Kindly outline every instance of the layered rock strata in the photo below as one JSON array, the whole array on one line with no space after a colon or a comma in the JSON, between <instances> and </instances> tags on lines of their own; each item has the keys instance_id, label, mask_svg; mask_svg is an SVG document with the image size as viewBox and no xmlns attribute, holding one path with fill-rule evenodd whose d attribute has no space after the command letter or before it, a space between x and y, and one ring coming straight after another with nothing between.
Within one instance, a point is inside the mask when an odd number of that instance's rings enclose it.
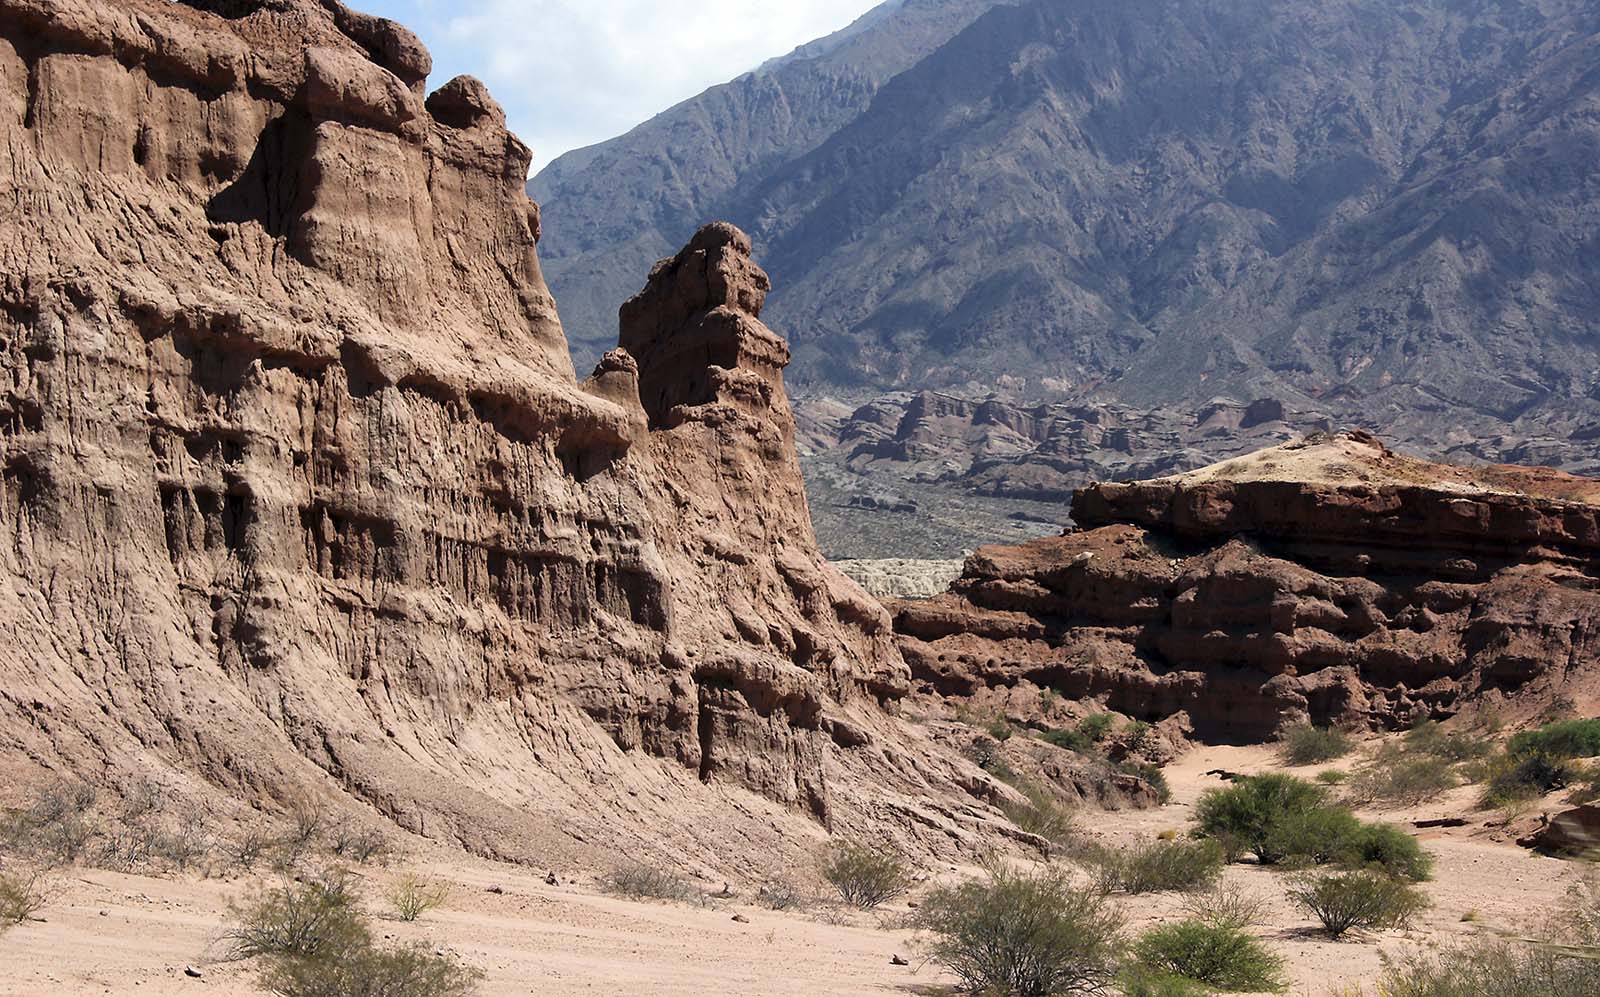
<instances>
[{"instance_id":1,"label":"layered rock strata","mask_svg":"<svg viewBox=\"0 0 1600 997\"><path fill-rule=\"evenodd\" d=\"M791 846L820 827L896 828L950 842L992 815L967 796L985 777L884 713L909 685L884 609L822 560L810 530L781 379L787 348L758 318L767 283L737 229L709 227L624 309L623 346L580 385L538 263L539 212L522 191L530 157L481 83L462 76L427 94L428 53L407 29L327 1L0 0L0 508L0 751L19 780L60 774L111 785L153 772L194 796L275 802L344 793L408 828L498 856L549 861L590 848L658 847L723 866Z\"/></svg>"},{"instance_id":2,"label":"layered rock strata","mask_svg":"<svg viewBox=\"0 0 1600 997\"><path fill-rule=\"evenodd\" d=\"M958 697L1029 682L1148 721L1170 722L1205 738L1262 739L1302 722L1384 727L1449 716L1476 701L1530 714L1558 699L1588 700L1600 675L1600 482L1533 467L1460 468L1405 458L1360 432L1308 438L1188 473L1141 483L1094 485L1076 492L1071 513L1080 530L1016 547L986 547L967 561L962 578L938 598L894 605L901 646L920 689Z\"/></svg>"}]
</instances>

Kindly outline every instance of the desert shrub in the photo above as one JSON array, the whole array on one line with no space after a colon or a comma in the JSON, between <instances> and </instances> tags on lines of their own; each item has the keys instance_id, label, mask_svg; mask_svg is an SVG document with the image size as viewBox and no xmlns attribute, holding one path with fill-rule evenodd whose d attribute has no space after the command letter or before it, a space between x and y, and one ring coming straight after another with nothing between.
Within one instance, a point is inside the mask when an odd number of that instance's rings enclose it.
<instances>
[{"instance_id":1,"label":"desert shrub","mask_svg":"<svg viewBox=\"0 0 1600 997\"><path fill-rule=\"evenodd\" d=\"M1380 930L1404 925L1428 903L1421 891L1401 880L1373 870L1351 871L1303 877L1292 886L1288 895L1294 903L1318 919L1331 938L1338 939L1351 930Z\"/></svg>"},{"instance_id":2,"label":"desert shrub","mask_svg":"<svg viewBox=\"0 0 1600 997\"><path fill-rule=\"evenodd\" d=\"M1335 760L1349 753L1355 747L1352 739L1345 733L1335 728L1320 728L1309 725L1290 728L1283 737L1280 750L1285 763L1298 766L1309 765Z\"/></svg>"},{"instance_id":3,"label":"desert shrub","mask_svg":"<svg viewBox=\"0 0 1600 997\"><path fill-rule=\"evenodd\" d=\"M1344 864L1379 869L1391 876L1415 882L1421 882L1430 879L1434 858L1425 851L1418 839L1397 826L1384 823L1362 823L1352 837L1345 841L1336 856L1336 860Z\"/></svg>"},{"instance_id":4,"label":"desert shrub","mask_svg":"<svg viewBox=\"0 0 1600 997\"><path fill-rule=\"evenodd\" d=\"M1546 944L1512 942L1495 938L1478 938L1471 942L1428 953L1416 952L1389 962L1379 980L1377 992L1382 997L1589 997L1600 992L1600 962L1591 957L1574 957Z\"/></svg>"},{"instance_id":5,"label":"desert shrub","mask_svg":"<svg viewBox=\"0 0 1600 997\"><path fill-rule=\"evenodd\" d=\"M600 877L599 884L602 891L612 895L632 900L660 900L672 902L690 902L699 899L701 891L680 875L650 864L628 862L616 866Z\"/></svg>"},{"instance_id":6,"label":"desert shrub","mask_svg":"<svg viewBox=\"0 0 1600 997\"><path fill-rule=\"evenodd\" d=\"M289 882L267 891L248 906L231 906L232 923L222 936L229 956L236 959L269 956L312 959L347 950L365 941L368 936L353 879L342 870L332 869L301 883Z\"/></svg>"},{"instance_id":7,"label":"desert shrub","mask_svg":"<svg viewBox=\"0 0 1600 997\"><path fill-rule=\"evenodd\" d=\"M1106 892L1118 891L1134 894L1172 890L1188 891L1211 886L1220 875L1224 862L1223 850L1219 844L1210 840L1186 841L1157 841L1121 849L1099 849L1090 859L1096 885Z\"/></svg>"},{"instance_id":8,"label":"desert shrub","mask_svg":"<svg viewBox=\"0 0 1600 997\"><path fill-rule=\"evenodd\" d=\"M1007 781L1025 797L1024 801L1003 801L998 805L1008 819L1021 830L1040 836L1052 844L1065 845L1075 841L1077 834L1075 815L1046 790L1031 781L1013 776Z\"/></svg>"},{"instance_id":9,"label":"desert shrub","mask_svg":"<svg viewBox=\"0 0 1600 997\"><path fill-rule=\"evenodd\" d=\"M1243 778L1228 788L1209 790L1200 797L1195 810L1198 836L1218 839L1227 852L1252 851L1265 865L1277 862L1285 856L1273 848L1274 835L1285 819L1326 805L1326 789L1280 772Z\"/></svg>"},{"instance_id":10,"label":"desert shrub","mask_svg":"<svg viewBox=\"0 0 1600 997\"><path fill-rule=\"evenodd\" d=\"M1133 951L1138 964L1160 977L1176 977L1226 992L1251 991L1282 991L1286 986L1282 976L1283 960L1266 949L1261 942L1239 928L1195 919L1187 919L1158 926L1146 932L1135 944Z\"/></svg>"},{"instance_id":11,"label":"desert shrub","mask_svg":"<svg viewBox=\"0 0 1600 997\"><path fill-rule=\"evenodd\" d=\"M329 836L329 849L335 856L348 859L364 865L375 862L386 863L393 850L393 846L388 837L377 829L360 827L350 822L342 822L333 828Z\"/></svg>"},{"instance_id":12,"label":"desert shrub","mask_svg":"<svg viewBox=\"0 0 1600 997\"><path fill-rule=\"evenodd\" d=\"M1518 755L1509 752L1489 764L1486 773L1486 783L1481 802L1486 807L1499 807L1539 797L1550 791L1561 789L1581 777L1581 769L1569 759L1540 752Z\"/></svg>"},{"instance_id":13,"label":"desert shrub","mask_svg":"<svg viewBox=\"0 0 1600 997\"><path fill-rule=\"evenodd\" d=\"M448 883L417 876L409 873L400 878L391 888L388 895L392 910L398 919L405 922L414 922L423 914L442 905L449 896L450 888Z\"/></svg>"},{"instance_id":14,"label":"desert shrub","mask_svg":"<svg viewBox=\"0 0 1600 997\"><path fill-rule=\"evenodd\" d=\"M1415 726L1407 732L1402 742L1402 751L1425 754L1451 762L1464 762L1483 758L1493 753L1495 746L1493 740L1464 731L1446 732L1436 722L1428 721Z\"/></svg>"},{"instance_id":15,"label":"desert shrub","mask_svg":"<svg viewBox=\"0 0 1600 997\"><path fill-rule=\"evenodd\" d=\"M831 847L824 858L821 870L823 877L832 885L845 903L863 910L870 910L904 895L912 884L911 868L900 855L886 848L858 842L840 842Z\"/></svg>"},{"instance_id":16,"label":"desert shrub","mask_svg":"<svg viewBox=\"0 0 1600 997\"><path fill-rule=\"evenodd\" d=\"M755 901L762 907L776 911L802 911L811 905L811 897L793 883L786 880L780 880L759 887Z\"/></svg>"},{"instance_id":17,"label":"desert shrub","mask_svg":"<svg viewBox=\"0 0 1600 997\"><path fill-rule=\"evenodd\" d=\"M1454 766L1449 760L1432 754L1413 754L1402 751L1387 751L1379 753L1372 763L1359 769L1351 781L1348 797L1362 803L1414 804L1433 798L1457 785L1458 779Z\"/></svg>"},{"instance_id":18,"label":"desert shrub","mask_svg":"<svg viewBox=\"0 0 1600 997\"><path fill-rule=\"evenodd\" d=\"M48 900L43 872L35 871L24 871L16 869L0 869L0 932L26 921L44 907Z\"/></svg>"},{"instance_id":19,"label":"desert shrub","mask_svg":"<svg viewBox=\"0 0 1600 997\"><path fill-rule=\"evenodd\" d=\"M1074 886L1060 869L1027 874L996 864L988 868L985 878L935 890L917 911L916 924L932 934L931 955L958 977L965 992L1033 997L1104 992L1116 972L1121 919L1104 898L1092 890Z\"/></svg>"},{"instance_id":20,"label":"desert shrub","mask_svg":"<svg viewBox=\"0 0 1600 997\"><path fill-rule=\"evenodd\" d=\"M1361 824L1347 808L1334 805L1322 805L1286 813L1268 830L1266 848L1275 861L1299 864L1322 864L1337 861L1348 844L1360 831Z\"/></svg>"},{"instance_id":21,"label":"desert shrub","mask_svg":"<svg viewBox=\"0 0 1600 997\"><path fill-rule=\"evenodd\" d=\"M1268 897L1223 884L1219 884L1206 891L1191 892L1184 899L1184 910L1193 918L1211 924L1242 929L1261 923L1267 911Z\"/></svg>"},{"instance_id":22,"label":"desert shrub","mask_svg":"<svg viewBox=\"0 0 1600 997\"><path fill-rule=\"evenodd\" d=\"M1344 784L1350 778L1349 773L1342 770L1329 769L1318 772L1316 779L1318 783L1328 786L1336 786Z\"/></svg>"},{"instance_id":23,"label":"desert shrub","mask_svg":"<svg viewBox=\"0 0 1600 997\"><path fill-rule=\"evenodd\" d=\"M1507 753L1516 759L1539 754L1555 759L1585 758L1600 755L1600 718L1563 721L1514 735L1507 744Z\"/></svg>"},{"instance_id":24,"label":"desert shrub","mask_svg":"<svg viewBox=\"0 0 1600 997\"><path fill-rule=\"evenodd\" d=\"M273 959L263 977L264 988L281 997L464 997L475 990L482 973L420 943L381 950L368 942L339 953L338 957Z\"/></svg>"},{"instance_id":25,"label":"desert shrub","mask_svg":"<svg viewBox=\"0 0 1600 997\"><path fill-rule=\"evenodd\" d=\"M1138 720L1129 720L1123 728L1127 750L1131 753L1139 753L1149 746L1151 738L1152 729L1149 723Z\"/></svg>"},{"instance_id":26,"label":"desert shrub","mask_svg":"<svg viewBox=\"0 0 1600 997\"><path fill-rule=\"evenodd\" d=\"M251 871L272 852L277 843L276 839L269 830L263 827L250 827L241 832L238 837L226 842L223 846L223 853L226 860L234 867L246 872Z\"/></svg>"},{"instance_id":27,"label":"desert shrub","mask_svg":"<svg viewBox=\"0 0 1600 997\"><path fill-rule=\"evenodd\" d=\"M1086 736L1076 729L1050 729L1040 734L1040 739L1062 749L1081 752L1091 750L1092 744Z\"/></svg>"},{"instance_id":28,"label":"desert shrub","mask_svg":"<svg viewBox=\"0 0 1600 997\"><path fill-rule=\"evenodd\" d=\"M1079 724L1079 731L1090 743L1097 743L1103 740L1111 731L1115 723L1115 717L1108 713L1087 715Z\"/></svg>"}]
</instances>

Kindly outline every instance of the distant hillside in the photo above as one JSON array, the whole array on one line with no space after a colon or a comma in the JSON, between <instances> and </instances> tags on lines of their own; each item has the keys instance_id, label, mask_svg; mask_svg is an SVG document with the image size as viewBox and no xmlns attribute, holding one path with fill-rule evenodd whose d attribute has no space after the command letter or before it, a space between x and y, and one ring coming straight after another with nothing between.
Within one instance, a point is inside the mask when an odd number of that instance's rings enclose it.
<instances>
[{"instance_id":1,"label":"distant hillside","mask_svg":"<svg viewBox=\"0 0 1600 997\"><path fill-rule=\"evenodd\" d=\"M1600 433L1600 6L1589 0L1034 0L1013 5L912 1L878 10L855 29L682 104L623 137L557 160L532 183L545 211L544 263L574 341L610 342L616 309L641 267L714 215L748 228L776 284L767 315L796 345L796 391L864 398L885 390L938 388L979 396L1002 383L1009 398L1197 408L1212 398L1275 399L1288 409L1376 427L1415 450L1572 463Z\"/></svg>"}]
</instances>

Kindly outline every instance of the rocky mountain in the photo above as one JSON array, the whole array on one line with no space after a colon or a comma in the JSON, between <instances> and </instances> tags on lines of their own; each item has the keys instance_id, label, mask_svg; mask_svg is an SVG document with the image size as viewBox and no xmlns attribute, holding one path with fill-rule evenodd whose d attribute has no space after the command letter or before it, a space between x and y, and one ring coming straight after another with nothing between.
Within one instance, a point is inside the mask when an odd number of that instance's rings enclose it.
<instances>
[{"instance_id":1,"label":"rocky mountain","mask_svg":"<svg viewBox=\"0 0 1600 997\"><path fill-rule=\"evenodd\" d=\"M939 390L978 402L995 393L1019 406L1111 404L1188 419L1217 399L1244 407L1261 398L1313 420L1378 429L1397 446L1429 455L1584 466L1600 433L1600 183L1592 165L1600 156L1600 9L1583 0L1030 0L964 6L971 22L913 35L905 20L918 5L887 11L822 58L797 57L691 100L623 137L559 160L534 181L547 210L546 264L570 325L600 330L621 296L605 268L681 240L706 213L747 227L779 287L768 314L796 345L791 379L803 400L831 395L857 406L884 392ZM889 53L873 86L838 68L864 64L874 50ZM791 129L793 142L747 142L750 129ZM656 182L664 172L717 179L704 187ZM782 113L740 95L783 92ZM685 153L691 128L723 139ZM724 147L759 149L735 162Z\"/></svg>"},{"instance_id":2,"label":"rocky mountain","mask_svg":"<svg viewBox=\"0 0 1600 997\"><path fill-rule=\"evenodd\" d=\"M658 851L705 868L740 869L806 848L824 829L869 831L933 851L1010 827L988 803L1017 795L892 713L910 685L885 609L822 559L811 530L782 375L789 348L759 319L770 284L737 228L711 225L655 270L624 311L620 348L580 383L538 263L539 213L523 191L530 156L480 82L461 76L428 93L429 55L409 30L328 1L0 0L0 314L0 781L7 795L52 776L114 789L156 777L178 798L222 812L318 799L367 810L417 832L493 856L545 863Z\"/></svg>"},{"instance_id":3,"label":"rocky mountain","mask_svg":"<svg viewBox=\"0 0 1600 997\"><path fill-rule=\"evenodd\" d=\"M1084 529L1018 546L985 548L968 560L962 576L939 598L895 603L895 628L919 689L938 698L968 697L976 709L1033 717L1045 688L1074 701L1092 701L1175 734L1247 741L1271 738L1292 723L1391 729L1472 709L1493 709L1506 721L1528 721L1560 701L1593 710L1600 657L1600 480L1520 467L1459 468L1398 456L1366 433L1313 436L1191 472L1140 483L1094 485L1076 493L1071 515Z\"/></svg>"}]
</instances>

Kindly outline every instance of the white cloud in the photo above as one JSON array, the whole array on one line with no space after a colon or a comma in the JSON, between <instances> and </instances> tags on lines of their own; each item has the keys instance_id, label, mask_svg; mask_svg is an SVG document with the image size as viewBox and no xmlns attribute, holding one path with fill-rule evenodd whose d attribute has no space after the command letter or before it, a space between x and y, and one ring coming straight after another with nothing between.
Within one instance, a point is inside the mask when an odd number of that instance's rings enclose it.
<instances>
[{"instance_id":1,"label":"white cloud","mask_svg":"<svg viewBox=\"0 0 1600 997\"><path fill-rule=\"evenodd\" d=\"M481 77L507 109L513 129L534 148L536 170L561 152L613 137L675 103L844 26L876 4L875 0L448 0L355 0L355 6L402 21L418 32L435 56L434 86L463 71Z\"/></svg>"}]
</instances>

